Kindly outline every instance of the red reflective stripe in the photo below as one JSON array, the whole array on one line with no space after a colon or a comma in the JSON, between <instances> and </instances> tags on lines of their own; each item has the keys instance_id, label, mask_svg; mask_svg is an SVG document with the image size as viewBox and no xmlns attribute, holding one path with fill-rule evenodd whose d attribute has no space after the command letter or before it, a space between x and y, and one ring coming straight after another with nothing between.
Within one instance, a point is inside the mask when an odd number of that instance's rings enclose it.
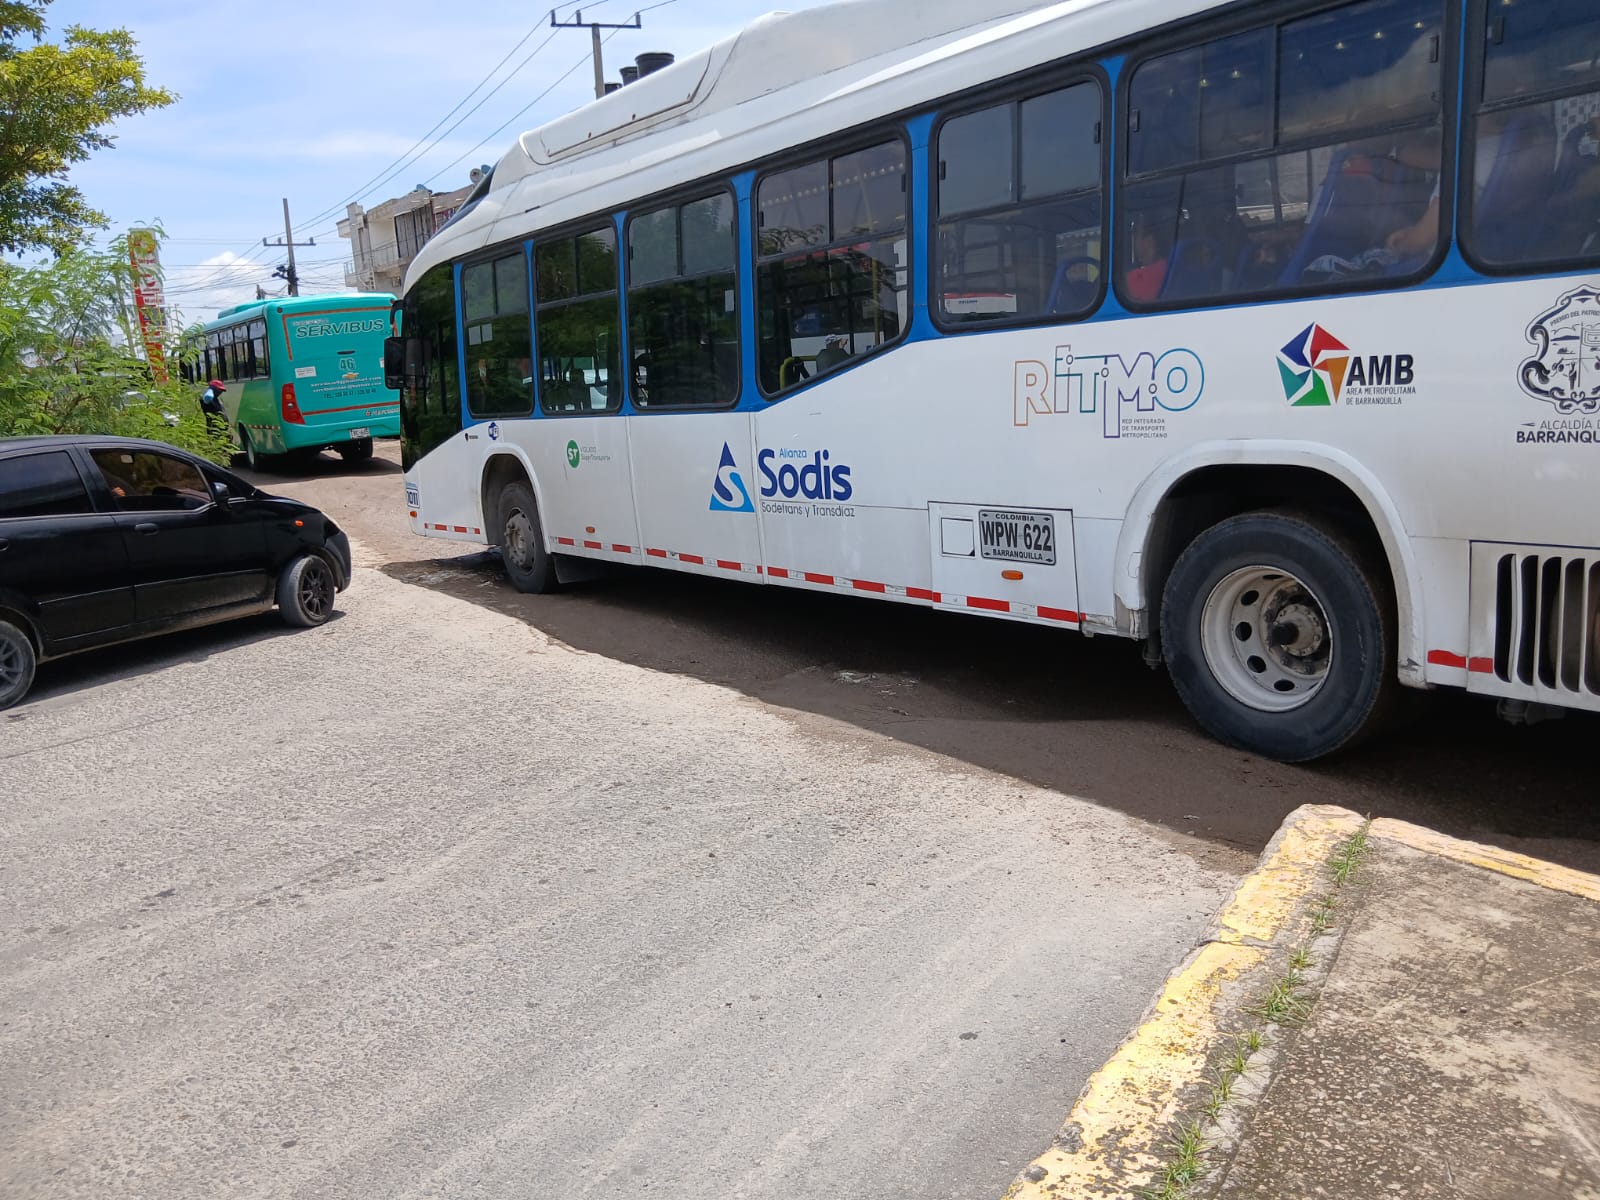
<instances>
[{"instance_id":1,"label":"red reflective stripe","mask_svg":"<svg viewBox=\"0 0 1600 1200\"><path fill-rule=\"evenodd\" d=\"M717 559L716 566L722 569L732 571L738 571L742 570L742 564L735 561Z\"/></svg>"},{"instance_id":2,"label":"red reflective stripe","mask_svg":"<svg viewBox=\"0 0 1600 1200\"><path fill-rule=\"evenodd\" d=\"M765 569L768 576L780 578L789 578L790 573L787 569L779 567L767 566Z\"/></svg>"},{"instance_id":3,"label":"red reflective stripe","mask_svg":"<svg viewBox=\"0 0 1600 1200\"><path fill-rule=\"evenodd\" d=\"M881 583L861 580L855 580L851 582L854 589L880 594L885 592L885 585Z\"/></svg>"},{"instance_id":4,"label":"red reflective stripe","mask_svg":"<svg viewBox=\"0 0 1600 1200\"><path fill-rule=\"evenodd\" d=\"M667 557L667 553L664 549L650 548L646 548L646 554L650 556L663 558Z\"/></svg>"},{"instance_id":5,"label":"red reflective stripe","mask_svg":"<svg viewBox=\"0 0 1600 1200\"><path fill-rule=\"evenodd\" d=\"M480 535L482 530L474 526L471 531L475 535Z\"/></svg>"},{"instance_id":6,"label":"red reflective stripe","mask_svg":"<svg viewBox=\"0 0 1600 1200\"><path fill-rule=\"evenodd\" d=\"M917 599L937 603L941 601L941 594L936 591L919 587L908 587L906 591L909 598Z\"/></svg>"},{"instance_id":7,"label":"red reflective stripe","mask_svg":"<svg viewBox=\"0 0 1600 1200\"><path fill-rule=\"evenodd\" d=\"M1493 659L1486 657L1475 657L1468 660L1467 668L1470 672L1477 673L1492 674L1494 670Z\"/></svg>"},{"instance_id":8,"label":"red reflective stripe","mask_svg":"<svg viewBox=\"0 0 1600 1200\"><path fill-rule=\"evenodd\" d=\"M585 540L583 544L585 548L598 549L605 549L602 543L597 541Z\"/></svg>"},{"instance_id":9,"label":"red reflective stripe","mask_svg":"<svg viewBox=\"0 0 1600 1200\"><path fill-rule=\"evenodd\" d=\"M969 596L966 603L969 607L991 611L1010 612L1010 602L1000 600Z\"/></svg>"},{"instance_id":10,"label":"red reflective stripe","mask_svg":"<svg viewBox=\"0 0 1600 1200\"><path fill-rule=\"evenodd\" d=\"M567 537L560 537L558 536L556 540L561 545L573 546L576 544L573 538Z\"/></svg>"},{"instance_id":11,"label":"red reflective stripe","mask_svg":"<svg viewBox=\"0 0 1600 1200\"><path fill-rule=\"evenodd\" d=\"M1073 611L1049 607L1041 605L1038 609L1038 615L1042 618L1075 623L1080 623L1081 619L1079 614Z\"/></svg>"},{"instance_id":12,"label":"red reflective stripe","mask_svg":"<svg viewBox=\"0 0 1600 1200\"><path fill-rule=\"evenodd\" d=\"M814 583L832 585L835 578L831 575L809 572L804 572L803 577L805 581Z\"/></svg>"},{"instance_id":13,"label":"red reflective stripe","mask_svg":"<svg viewBox=\"0 0 1600 1200\"><path fill-rule=\"evenodd\" d=\"M632 552L632 548L630 546L622 544L613 544L611 548L615 552L624 554L628 554Z\"/></svg>"},{"instance_id":14,"label":"red reflective stripe","mask_svg":"<svg viewBox=\"0 0 1600 1200\"><path fill-rule=\"evenodd\" d=\"M678 558L682 561L697 565L704 565L705 560L702 556L693 554L679 553Z\"/></svg>"},{"instance_id":15,"label":"red reflective stripe","mask_svg":"<svg viewBox=\"0 0 1600 1200\"><path fill-rule=\"evenodd\" d=\"M1443 650L1431 650L1426 657L1429 664L1463 669L1467 669L1467 660L1464 656Z\"/></svg>"},{"instance_id":16,"label":"red reflective stripe","mask_svg":"<svg viewBox=\"0 0 1600 1200\"><path fill-rule=\"evenodd\" d=\"M463 526L453 526L451 531L459 533L467 533L468 531L467 527Z\"/></svg>"}]
</instances>

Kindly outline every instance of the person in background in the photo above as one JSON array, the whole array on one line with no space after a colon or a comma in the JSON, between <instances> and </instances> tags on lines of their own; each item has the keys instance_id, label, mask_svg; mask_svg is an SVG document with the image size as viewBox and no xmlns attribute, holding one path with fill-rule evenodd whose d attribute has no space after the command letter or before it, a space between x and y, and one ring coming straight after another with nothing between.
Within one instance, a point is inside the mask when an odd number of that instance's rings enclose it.
<instances>
[{"instance_id":1,"label":"person in background","mask_svg":"<svg viewBox=\"0 0 1600 1200\"><path fill-rule=\"evenodd\" d=\"M200 398L200 405L208 425L213 432L225 433L227 428L226 416L220 399L226 389L221 380L211 380Z\"/></svg>"}]
</instances>

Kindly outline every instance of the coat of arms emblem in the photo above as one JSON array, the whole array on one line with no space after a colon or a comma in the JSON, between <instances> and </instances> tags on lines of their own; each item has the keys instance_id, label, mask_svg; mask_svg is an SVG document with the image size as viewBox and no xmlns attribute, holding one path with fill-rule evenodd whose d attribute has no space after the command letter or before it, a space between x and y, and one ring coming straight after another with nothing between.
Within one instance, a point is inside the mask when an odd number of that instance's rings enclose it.
<instances>
[{"instance_id":1,"label":"coat of arms emblem","mask_svg":"<svg viewBox=\"0 0 1600 1200\"><path fill-rule=\"evenodd\" d=\"M1525 392L1554 406L1561 415L1600 413L1600 289L1587 284L1563 295L1555 305L1537 317L1527 326L1526 337L1535 347L1535 353L1519 367L1519 382Z\"/></svg>"}]
</instances>

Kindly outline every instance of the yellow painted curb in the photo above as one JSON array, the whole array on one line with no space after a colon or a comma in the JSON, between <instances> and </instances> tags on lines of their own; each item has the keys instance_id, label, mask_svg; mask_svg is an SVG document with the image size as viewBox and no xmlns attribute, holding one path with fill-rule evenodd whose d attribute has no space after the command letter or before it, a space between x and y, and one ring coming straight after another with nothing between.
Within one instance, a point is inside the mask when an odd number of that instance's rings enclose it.
<instances>
[{"instance_id":1,"label":"yellow painted curb","mask_svg":"<svg viewBox=\"0 0 1600 1200\"><path fill-rule=\"evenodd\" d=\"M1600 902L1600 877L1502 849L1458 839L1399 820L1381 818L1374 821L1370 831L1372 837L1390 840L1424 852L1497 873L1517 878L1551 890L1562 891L1584 899Z\"/></svg>"},{"instance_id":2,"label":"yellow painted curb","mask_svg":"<svg viewBox=\"0 0 1600 1200\"><path fill-rule=\"evenodd\" d=\"M1173 973L1140 1024L1084 1088L1053 1146L1029 1165L1005 1195L1010 1200L1057 1200L1098 1197L1126 1197L1153 1183L1186 1090L1203 1082L1208 1058L1224 1033L1221 1022L1241 981L1290 949L1284 933L1302 911L1307 895L1326 889L1325 864L1339 843L1363 826L1358 814L1333 806L1304 806L1291 813L1264 851L1258 867L1239 884L1208 939Z\"/></svg>"}]
</instances>

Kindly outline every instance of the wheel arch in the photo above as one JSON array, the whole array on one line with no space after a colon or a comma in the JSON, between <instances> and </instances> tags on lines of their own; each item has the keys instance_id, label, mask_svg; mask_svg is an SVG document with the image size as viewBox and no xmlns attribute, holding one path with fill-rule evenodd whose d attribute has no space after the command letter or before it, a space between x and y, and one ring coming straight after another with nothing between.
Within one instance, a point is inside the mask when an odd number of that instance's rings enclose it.
<instances>
[{"instance_id":1,"label":"wheel arch","mask_svg":"<svg viewBox=\"0 0 1600 1200\"><path fill-rule=\"evenodd\" d=\"M480 511L486 543L491 546L498 545L500 536L495 505L500 490L508 483L520 480L529 486L541 513L547 511L536 474L523 451L519 447L507 446L486 456L482 465L479 489ZM547 534L545 550L549 550Z\"/></svg>"},{"instance_id":2,"label":"wheel arch","mask_svg":"<svg viewBox=\"0 0 1600 1200\"><path fill-rule=\"evenodd\" d=\"M40 631L34 618L29 613L25 605L13 602L13 598L7 594L0 592L0 619L17 626L30 641L37 657L42 661L46 655Z\"/></svg>"},{"instance_id":3,"label":"wheel arch","mask_svg":"<svg viewBox=\"0 0 1600 1200\"><path fill-rule=\"evenodd\" d=\"M1159 642L1159 598L1175 560L1196 534L1226 517L1258 508L1288 503L1332 516L1379 548L1389 569L1396 602L1397 664L1401 681L1415 687L1424 684L1424 618L1419 571L1394 500L1373 473L1345 452L1322 445L1283 441L1205 443L1169 460L1142 482L1126 512L1118 542L1116 598L1127 611L1145 614L1145 632Z\"/></svg>"}]
</instances>

